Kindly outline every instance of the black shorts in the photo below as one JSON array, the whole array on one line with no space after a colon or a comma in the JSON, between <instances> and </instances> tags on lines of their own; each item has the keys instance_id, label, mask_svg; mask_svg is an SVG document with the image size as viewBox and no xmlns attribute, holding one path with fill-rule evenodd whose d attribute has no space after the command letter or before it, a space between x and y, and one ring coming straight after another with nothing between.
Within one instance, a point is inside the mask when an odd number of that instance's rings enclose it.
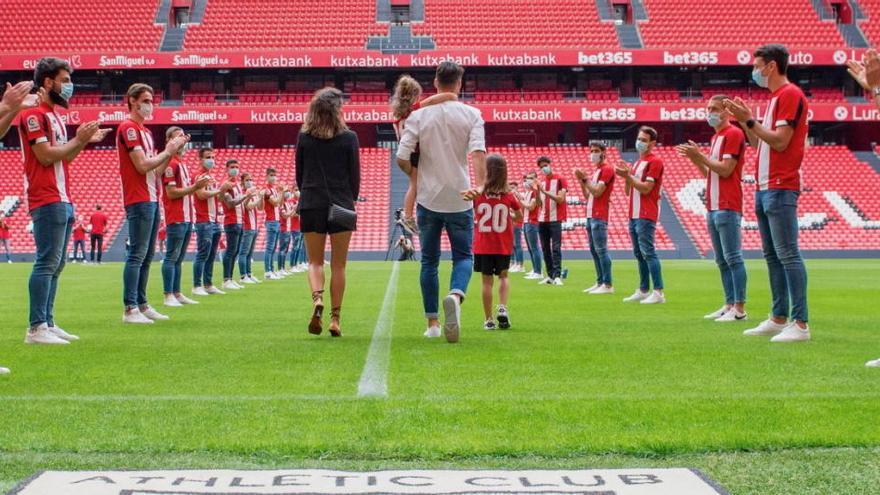
<instances>
[{"instance_id":1,"label":"black shorts","mask_svg":"<svg viewBox=\"0 0 880 495\"><path fill-rule=\"evenodd\" d=\"M334 224L330 224L327 219L329 211L327 208L322 208L318 209L306 209L300 211L300 232L305 233L334 234L349 231Z\"/></svg>"},{"instance_id":2,"label":"black shorts","mask_svg":"<svg viewBox=\"0 0 880 495\"><path fill-rule=\"evenodd\" d=\"M511 257L510 255L478 254L474 254L474 271L489 276L496 276L509 269Z\"/></svg>"}]
</instances>

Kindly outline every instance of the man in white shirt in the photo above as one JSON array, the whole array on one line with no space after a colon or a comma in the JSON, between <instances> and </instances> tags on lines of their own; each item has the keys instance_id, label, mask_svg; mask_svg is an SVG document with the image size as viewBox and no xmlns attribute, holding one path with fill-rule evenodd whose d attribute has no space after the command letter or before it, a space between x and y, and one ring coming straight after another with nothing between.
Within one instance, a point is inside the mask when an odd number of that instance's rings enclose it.
<instances>
[{"instance_id":1,"label":"man in white shirt","mask_svg":"<svg viewBox=\"0 0 880 495\"><path fill-rule=\"evenodd\" d=\"M445 319L443 332L448 342L457 342L459 337L461 307L473 269L472 253L474 218L472 202L463 198L463 193L472 189L468 167L468 154L472 159L478 188L484 184L486 174L485 161L486 153L484 123L480 110L456 101L449 101L417 110L408 117L397 155L399 167L408 175L411 170L410 156L420 145L419 177L417 195L417 218L421 248L421 289L428 326L425 337L440 337L439 310L439 282L438 271L442 230L446 230L452 251L453 264L449 292L443 301ZM464 69L456 63L446 61L437 68L434 83L438 91L457 94L461 91Z\"/></svg>"}]
</instances>

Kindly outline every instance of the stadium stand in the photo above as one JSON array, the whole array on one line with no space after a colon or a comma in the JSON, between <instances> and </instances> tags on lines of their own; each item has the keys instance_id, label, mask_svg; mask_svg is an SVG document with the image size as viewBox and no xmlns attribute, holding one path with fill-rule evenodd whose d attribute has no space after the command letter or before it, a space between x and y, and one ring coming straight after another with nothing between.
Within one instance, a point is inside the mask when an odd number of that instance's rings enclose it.
<instances>
[{"instance_id":1,"label":"stadium stand","mask_svg":"<svg viewBox=\"0 0 880 495\"><path fill-rule=\"evenodd\" d=\"M440 49L461 48L495 48L502 47L547 48L570 47L619 48L618 40L613 24L600 22L595 2L576 0L534 0L530 1L508 0L487 0L476 2L465 0L430 0L425 3L425 23L413 24L413 34L418 35L431 35Z\"/></svg>"},{"instance_id":2,"label":"stadium stand","mask_svg":"<svg viewBox=\"0 0 880 495\"><path fill-rule=\"evenodd\" d=\"M34 1L18 0L4 0L0 15L0 25L4 26L4 36L3 51L7 53L25 53L126 51L157 51L165 27L154 23L159 2L139 0L43 0L37 5ZM59 14L63 12L63 22L59 22ZM52 26L48 33L47 26Z\"/></svg>"},{"instance_id":3,"label":"stadium stand","mask_svg":"<svg viewBox=\"0 0 880 495\"><path fill-rule=\"evenodd\" d=\"M364 49L369 36L387 34L387 27L376 23L376 0L351 0L344 2L322 2L278 0L262 0L258 2L244 2L240 0L210 0L207 4L203 23L189 27L183 47L189 50L243 50L307 48L320 49L325 48Z\"/></svg>"},{"instance_id":4,"label":"stadium stand","mask_svg":"<svg viewBox=\"0 0 880 495\"><path fill-rule=\"evenodd\" d=\"M744 0L733 2L722 0L644 0L649 20L639 23L639 28L646 48L678 47L691 49L695 47L734 48L759 44L757 40L771 40L791 46L814 47L847 46L833 21L821 21L819 15L808 0L775 0L772 4L773 11L785 14L773 16L772 22L750 22L771 6L765 0Z\"/></svg>"},{"instance_id":5,"label":"stadium stand","mask_svg":"<svg viewBox=\"0 0 880 495\"><path fill-rule=\"evenodd\" d=\"M818 146L809 148L803 166L803 191L799 204L800 226L800 245L802 250L841 250L876 249L880 244L880 199L875 195L880 185L880 176L867 164L858 160L845 146ZM688 234L700 251L704 254L712 250L705 223L705 178L700 177L695 168L690 162L678 156L674 148L658 148L658 153L667 163L667 194ZM743 249L760 250L761 246L754 210L754 150L749 147L744 168L744 190Z\"/></svg>"}]
</instances>

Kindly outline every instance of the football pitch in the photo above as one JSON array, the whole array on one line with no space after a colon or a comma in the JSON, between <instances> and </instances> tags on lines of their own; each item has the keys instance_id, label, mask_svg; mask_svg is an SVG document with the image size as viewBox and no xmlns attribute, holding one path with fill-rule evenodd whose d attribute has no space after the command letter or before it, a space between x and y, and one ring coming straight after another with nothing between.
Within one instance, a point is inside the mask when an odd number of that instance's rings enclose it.
<instances>
[{"instance_id":1,"label":"football pitch","mask_svg":"<svg viewBox=\"0 0 880 495\"><path fill-rule=\"evenodd\" d=\"M745 338L741 332L766 317L770 302L766 268L761 260L748 261L750 321L720 324L701 319L722 302L718 271L711 261L663 261L668 304L649 306L620 302L634 290L637 277L634 260L614 262L616 295L590 296L580 292L592 283L592 262L571 261L565 287L540 286L512 273L511 331L483 331L478 276L472 279L459 345L425 339L416 263L353 262L349 266L342 339L306 334L311 299L304 273L202 300L198 307L162 308L159 263L155 263L150 286L151 302L173 320L143 327L121 324L121 264L66 266L55 310L58 324L83 339L68 346L27 346L22 343L27 322L29 264L0 265L0 363L13 371L0 379L0 493L41 469L318 467L335 469L697 467L734 494L868 494L880 488L880 370L864 368L864 361L880 357L880 320L877 316L880 272L879 260L808 260L812 343L771 344L766 338ZM443 262L440 287L447 286L449 263ZM184 287L189 290L191 264L185 264Z\"/></svg>"}]
</instances>

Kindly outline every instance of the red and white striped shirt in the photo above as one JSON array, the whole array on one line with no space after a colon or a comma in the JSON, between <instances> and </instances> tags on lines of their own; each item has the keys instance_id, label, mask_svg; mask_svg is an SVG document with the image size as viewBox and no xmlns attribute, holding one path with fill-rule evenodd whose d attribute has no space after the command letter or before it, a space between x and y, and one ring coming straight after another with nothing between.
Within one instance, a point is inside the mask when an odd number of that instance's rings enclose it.
<instances>
[{"instance_id":1,"label":"red and white striped shirt","mask_svg":"<svg viewBox=\"0 0 880 495\"><path fill-rule=\"evenodd\" d=\"M632 176L642 182L654 182L654 186L648 194L643 194L634 188L631 189L629 211L631 219L643 219L657 222L659 217L662 179L664 167L662 160L657 156L650 154L636 161L632 169Z\"/></svg>"},{"instance_id":2,"label":"red and white striped shirt","mask_svg":"<svg viewBox=\"0 0 880 495\"><path fill-rule=\"evenodd\" d=\"M43 166L36 157L33 151L33 146L46 142L53 146L63 145L68 141L66 128L62 120L49 105L44 103L38 107L23 111L20 116L19 133L21 141L24 166L24 186L27 193L29 210L57 202L72 203L69 190L69 164L61 159L50 166Z\"/></svg>"},{"instance_id":3,"label":"red and white striped shirt","mask_svg":"<svg viewBox=\"0 0 880 495\"><path fill-rule=\"evenodd\" d=\"M541 198L543 203L538 216L538 223L553 222L565 222L567 219L567 206L566 201L558 203L545 195ZM558 195L561 190L568 189L566 180L555 174L551 174L544 179L544 190L554 195Z\"/></svg>"},{"instance_id":4,"label":"red and white striped shirt","mask_svg":"<svg viewBox=\"0 0 880 495\"><path fill-rule=\"evenodd\" d=\"M194 208L192 195L186 195L180 198L171 199L167 193L163 195L163 203L165 214L166 225L178 223L192 223L196 217ZM162 182L166 187L170 185L179 188L189 188L192 184L187 167L175 156L170 160L163 177Z\"/></svg>"},{"instance_id":5,"label":"red and white striped shirt","mask_svg":"<svg viewBox=\"0 0 880 495\"><path fill-rule=\"evenodd\" d=\"M257 212L256 208L248 208L244 205L254 200L250 200L241 206L243 206L243 230L257 230Z\"/></svg>"},{"instance_id":6,"label":"red and white striped shirt","mask_svg":"<svg viewBox=\"0 0 880 495\"><path fill-rule=\"evenodd\" d=\"M240 203L231 208L224 206L224 225L243 224L243 204ZM239 200L244 193L240 184L236 182L233 188L232 188L226 193L234 200Z\"/></svg>"},{"instance_id":7,"label":"red and white striped shirt","mask_svg":"<svg viewBox=\"0 0 880 495\"><path fill-rule=\"evenodd\" d=\"M767 129L774 130L784 126L790 126L794 129L792 137L787 148L783 151L773 151L767 143L760 141L757 152L756 183L759 191L771 189L800 190L801 184L801 164L803 160L808 129L807 116L809 112L806 98L800 88L789 82L772 93L762 124Z\"/></svg>"},{"instance_id":8,"label":"red and white striped shirt","mask_svg":"<svg viewBox=\"0 0 880 495\"><path fill-rule=\"evenodd\" d=\"M281 193L276 190L274 185L269 184L264 191L264 203L265 221L268 222L281 220L280 212L281 208L280 205L275 205L270 201L273 199L277 201L281 197Z\"/></svg>"},{"instance_id":9,"label":"red and white striped shirt","mask_svg":"<svg viewBox=\"0 0 880 495\"><path fill-rule=\"evenodd\" d=\"M741 177L745 153L745 136L741 129L732 125L728 125L713 136L710 147L710 158L717 161L728 159L736 159L737 163L731 174L727 178L722 177L716 172L709 170L707 175L706 198L706 206L708 211L731 210L743 213L743 197L741 181Z\"/></svg>"},{"instance_id":10,"label":"red and white striped shirt","mask_svg":"<svg viewBox=\"0 0 880 495\"><path fill-rule=\"evenodd\" d=\"M612 166L607 163L596 169L591 179L592 184L594 187L600 184L605 184L605 189L601 195L597 198L589 194L587 200L586 215L588 219L593 219L602 220L607 222L609 217L609 205L615 178L615 174Z\"/></svg>"},{"instance_id":11,"label":"red and white striped shirt","mask_svg":"<svg viewBox=\"0 0 880 495\"><path fill-rule=\"evenodd\" d=\"M117 144L120 166L120 174L122 182L124 206L142 202L158 202L161 194L160 180L155 169L143 174L136 169L129 153L136 151L142 151L147 159L156 155L154 141L150 130L129 118L119 125L117 132Z\"/></svg>"},{"instance_id":12,"label":"red and white striped shirt","mask_svg":"<svg viewBox=\"0 0 880 495\"><path fill-rule=\"evenodd\" d=\"M216 195L205 200L201 199L196 195L194 201L196 216L196 223L207 223L205 222L215 223L219 222L218 217L218 205ZM205 192L216 192L219 187L217 181L212 181L202 190ZM201 173L208 173L209 171L202 168Z\"/></svg>"}]
</instances>

